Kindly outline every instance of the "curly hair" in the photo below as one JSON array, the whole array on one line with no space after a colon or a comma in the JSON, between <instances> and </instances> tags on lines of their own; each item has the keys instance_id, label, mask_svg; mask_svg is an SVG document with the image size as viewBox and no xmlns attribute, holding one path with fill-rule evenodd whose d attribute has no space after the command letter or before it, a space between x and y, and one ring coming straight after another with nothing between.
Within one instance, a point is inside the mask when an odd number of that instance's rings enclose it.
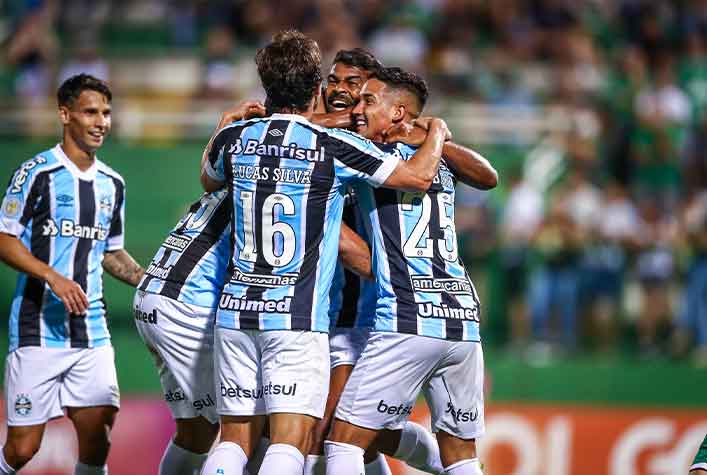
<instances>
[{"instance_id":1,"label":"curly hair","mask_svg":"<svg viewBox=\"0 0 707 475\"><path fill-rule=\"evenodd\" d=\"M112 101L112 92L106 82L88 74L78 74L66 79L59 87L57 93L57 101L59 106L65 106L70 107L79 97L84 90L92 90L100 93L105 96L109 103Z\"/></svg>"},{"instance_id":2,"label":"curly hair","mask_svg":"<svg viewBox=\"0 0 707 475\"><path fill-rule=\"evenodd\" d=\"M334 58L333 63L341 63L349 66L358 68L371 73L377 72L379 70L383 67L382 63L370 52L362 48L356 48L349 50L339 50Z\"/></svg>"},{"instance_id":3,"label":"curly hair","mask_svg":"<svg viewBox=\"0 0 707 475\"><path fill-rule=\"evenodd\" d=\"M383 67L371 75L393 89L403 90L414 96L418 102L420 112L423 110L429 95L428 87L424 79L418 75L404 70L398 67Z\"/></svg>"},{"instance_id":4,"label":"curly hair","mask_svg":"<svg viewBox=\"0 0 707 475\"><path fill-rule=\"evenodd\" d=\"M313 97L317 93L321 80L321 55L319 47L315 41L296 30L285 30L274 35L271 43L258 50L255 57L257 68L266 96L265 107L270 112L276 112L285 109L292 109L298 111L305 111Z\"/></svg>"}]
</instances>

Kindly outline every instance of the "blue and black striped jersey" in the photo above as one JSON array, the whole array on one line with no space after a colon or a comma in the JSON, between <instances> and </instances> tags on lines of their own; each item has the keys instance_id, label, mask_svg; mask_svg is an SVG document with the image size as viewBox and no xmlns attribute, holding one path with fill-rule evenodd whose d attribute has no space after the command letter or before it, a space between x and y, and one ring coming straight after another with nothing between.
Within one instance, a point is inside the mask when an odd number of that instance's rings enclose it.
<instances>
[{"instance_id":1,"label":"blue and black striped jersey","mask_svg":"<svg viewBox=\"0 0 707 475\"><path fill-rule=\"evenodd\" d=\"M79 170L58 145L25 162L17 169L10 181L0 212L0 231L17 237L40 260L46 263L62 275L80 284L90 301L86 315L68 315L64 305L44 282L20 272L10 313L10 350L25 346L64 347L92 347L110 344L110 337L105 318L106 309L102 289L102 262L104 252L122 249L124 240L124 182L120 175L98 160L86 171Z\"/></svg>"},{"instance_id":2,"label":"blue and black striped jersey","mask_svg":"<svg viewBox=\"0 0 707 475\"><path fill-rule=\"evenodd\" d=\"M329 314L331 329L337 328L372 327L375 315L376 295L376 283L372 280L363 279L354 273L345 268L342 261L338 258L330 292L330 303ZM360 235L370 246L370 242L364 226L355 190L351 188L346 192L343 216L343 222Z\"/></svg>"},{"instance_id":3,"label":"blue and black striped jersey","mask_svg":"<svg viewBox=\"0 0 707 475\"><path fill-rule=\"evenodd\" d=\"M191 305L215 309L223 286L231 251L230 230L232 207L226 189L211 193L206 193L196 202L191 205L187 214L183 216L167 237L153 258L138 286L140 290L157 294Z\"/></svg>"},{"instance_id":4,"label":"blue and black striped jersey","mask_svg":"<svg viewBox=\"0 0 707 475\"><path fill-rule=\"evenodd\" d=\"M377 284L377 300L374 330L398 332L452 340L479 341L479 300L472 282L458 254L454 215L454 207L456 179L442 159L437 175L428 191L415 193L358 186L357 191L367 230L372 242L373 270ZM407 160L416 152L415 148L398 143L395 148L403 160Z\"/></svg>"},{"instance_id":5,"label":"blue and black striped jersey","mask_svg":"<svg viewBox=\"0 0 707 475\"><path fill-rule=\"evenodd\" d=\"M302 330L329 332L329 292L335 268L345 188L350 183L363 180L375 186L382 184L394 170L399 160L395 155L384 153L374 144L353 133L341 130L318 127L299 115L276 114L268 118L237 122L223 129L214 139L205 169L213 179L227 183L233 204L233 222L237 224L233 233L232 269L219 302L217 324L225 328L271 330Z\"/></svg>"}]
</instances>

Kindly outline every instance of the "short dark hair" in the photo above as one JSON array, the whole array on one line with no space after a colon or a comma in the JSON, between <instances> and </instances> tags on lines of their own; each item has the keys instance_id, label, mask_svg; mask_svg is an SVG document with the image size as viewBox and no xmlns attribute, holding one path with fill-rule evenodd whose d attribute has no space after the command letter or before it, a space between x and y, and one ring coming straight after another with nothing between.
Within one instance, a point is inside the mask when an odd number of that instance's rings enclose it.
<instances>
[{"instance_id":1,"label":"short dark hair","mask_svg":"<svg viewBox=\"0 0 707 475\"><path fill-rule=\"evenodd\" d=\"M417 100L421 112L424 108L429 94L427 85L424 79L418 75L404 70L398 67L383 67L373 74L372 76L394 89L403 90L411 93Z\"/></svg>"},{"instance_id":2,"label":"short dark hair","mask_svg":"<svg viewBox=\"0 0 707 475\"><path fill-rule=\"evenodd\" d=\"M260 49L256 53L255 60L260 78L267 97L265 103L266 109L270 112L275 112L283 109L306 110L314 95L318 93L321 80L321 54L318 43L297 30L285 30L274 35L271 43Z\"/></svg>"},{"instance_id":3,"label":"short dark hair","mask_svg":"<svg viewBox=\"0 0 707 475\"><path fill-rule=\"evenodd\" d=\"M339 50L334 58L333 63L341 63L351 67L359 68L368 72L373 73L384 67L382 63L370 52L362 48L355 48L350 50Z\"/></svg>"},{"instance_id":4,"label":"short dark hair","mask_svg":"<svg viewBox=\"0 0 707 475\"><path fill-rule=\"evenodd\" d=\"M79 97L84 90L92 90L100 93L105 96L109 103L112 101L112 94L108 84L104 81L90 75L82 73L71 77L65 80L60 86L57 92L57 101L59 106L65 106L70 107Z\"/></svg>"}]
</instances>

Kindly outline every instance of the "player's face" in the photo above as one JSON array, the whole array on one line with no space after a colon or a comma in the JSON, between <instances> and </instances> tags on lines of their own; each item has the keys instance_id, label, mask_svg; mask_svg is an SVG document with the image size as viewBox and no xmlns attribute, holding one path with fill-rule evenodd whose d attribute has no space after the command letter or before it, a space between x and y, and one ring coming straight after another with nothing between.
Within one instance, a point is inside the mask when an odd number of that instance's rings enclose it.
<instances>
[{"instance_id":1,"label":"player's face","mask_svg":"<svg viewBox=\"0 0 707 475\"><path fill-rule=\"evenodd\" d=\"M363 85L368 77L368 73L362 69L340 63L334 63L327 78L327 85L325 91L325 107L327 112L341 111L353 107L359 100L360 92Z\"/></svg>"},{"instance_id":2,"label":"player's face","mask_svg":"<svg viewBox=\"0 0 707 475\"><path fill-rule=\"evenodd\" d=\"M70 137L81 150L90 153L95 152L103 143L111 128L111 106L104 94L91 90L84 90L69 108L65 106L60 107L60 115L64 126Z\"/></svg>"},{"instance_id":3,"label":"player's face","mask_svg":"<svg viewBox=\"0 0 707 475\"><path fill-rule=\"evenodd\" d=\"M379 141L383 141L385 131L392 127L399 113L399 110L395 103L394 95L387 91L386 84L374 78L367 81L361 90L361 96L360 101L353 110L353 123L354 131L363 136L372 140Z\"/></svg>"}]
</instances>

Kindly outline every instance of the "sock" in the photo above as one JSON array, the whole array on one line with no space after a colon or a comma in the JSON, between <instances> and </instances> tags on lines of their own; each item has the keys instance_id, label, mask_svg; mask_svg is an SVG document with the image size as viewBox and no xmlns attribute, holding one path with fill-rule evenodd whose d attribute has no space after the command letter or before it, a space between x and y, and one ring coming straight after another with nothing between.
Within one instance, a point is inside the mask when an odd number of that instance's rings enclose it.
<instances>
[{"instance_id":1,"label":"sock","mask_svg":"<svg viewBox=\"0 0 707 475\"><path fill-rule=\"evenodd\" d=\"M87 465L77 461L74 472L74 475L108 475L108 469L106 465L101 466L97 466Z\"/></svg>"},{"instance_id":2,"label":"sock","mask_svg":"<svg viewBox=\"0 0 707 475\"><path fill-rule=\"evenodd\" d=\"M231 442L220 442L208 457L201 470L201 475L242 475L244 471L247 461L247 457L243 450L238 444Z\"/></svg>"},{"instance_id":3,"label":"sock","mask_svg":"<svg viewBox=\"0 0 707 475\"><path fill-rule=\"evenodd\" d=\"M261 437L257 446L254 450L251 456L248 460L246 467L248 474L254 475L258 474L259 471L262 464L268 448L270 444L270 439L265 437Z\"/></svg>"},{"instance_id":4,"label":"sock","mask_svg":"<svg viewBox=\"0 0 707 475\"><path fill-rule=\"evenodd\" d=\"M465 459L457 462L445 468L443 474L448 475L483 475L480 463L477 457L472 459Z\"/></svg>"},{"instance_id":5,"label":"sock","mask_svg":"<svg viewBox=\"0 0 707 475\"><path fill-rule=\"evenodd\" d=\"M403 425L401 439L399 445L393 457L405 462L410 466L428 473L437 474L442 473L444 469L441 462L438 444L436 440L429 431L420 425L409 421Z\"/></svg>"},{"instance_id":6,"label":"sock","mask_svg":"<svg viewBox=\"0 0 707 475\"><path fill-rule=\"evenodd\" d=\"M304 475L325 475L326 471L326 457L322 455L310 455L312 454L306 456L304 471Z\"/></svg>"},{"instance_id":7,"label":"sock","mask_svg":"<svg viewBox=\"0 0 707 475\"><path fill-rule=\"evenodd\" d=\"M12 475L16 473L16 470L8 464L4 456L3 446L0 446L0 475Z\"/></svg>"},{"instance_id":8,"label":"sock","mask_svg":"<svg viewBox=\"0 0 707 475\"><path fill-rule=\"evenodd\" d=\"M365 475L363 456L364 450L356 446L339 442L325 441L324 446L326 457L326 475Z\"/></svg>"},{"instance_id":9,"label":"sock","mask_svg":"<svg viewBox=\"0 0 707 475\"><path fill-rule=\"evenodd\" d=\"M271 444L266 453L258 475L302 475L304 467L304 456L297 448L288 444L275 443L277 444Z\"/></svg>"},{"instance_id":10,"label":"sock","mask_svg":"<svg viewBox=\"0 0 707 475\"><path fill-rule=\"evenodd\" d=\"M364 465L365 471L365 475L392 475L392 472L390 468L384 455L379 453L377 458L373 461L369 463Z\"/></svg>"},{"instance_id":11,"label":"sock","mask_svg":"<svg viewBox=\"0 0 707 475\"><path fill-rule=\"evenodd\" d=\"M165 450L159 466L159 475L193 475L199 472L206 459L208 454L200 454L192 452L176 445L172 439Z\"/></svg>"}]
</instances>

